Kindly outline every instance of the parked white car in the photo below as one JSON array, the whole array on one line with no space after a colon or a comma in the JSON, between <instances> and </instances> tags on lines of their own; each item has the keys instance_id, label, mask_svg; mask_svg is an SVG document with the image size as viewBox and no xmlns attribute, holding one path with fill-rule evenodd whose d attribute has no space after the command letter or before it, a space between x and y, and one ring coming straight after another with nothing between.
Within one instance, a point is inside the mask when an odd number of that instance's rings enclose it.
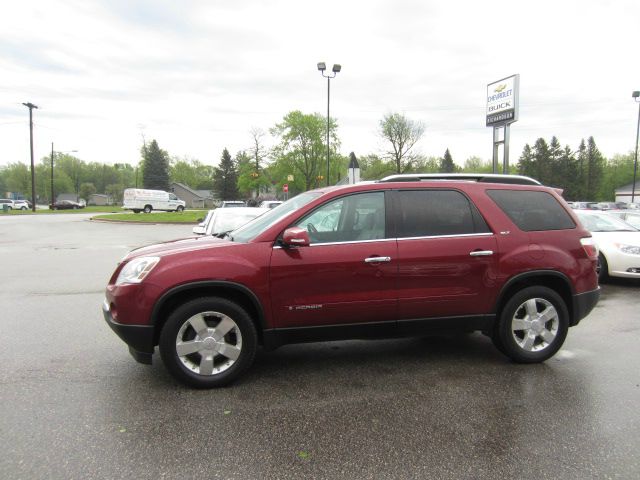
<instances>
[{"instance_id":1,"label":"parked white car","mask_svg":"<svg viewBox=\"0 0 640 480\"><path fill-rule=\"evenodd\" d=\"M614 210L606 213L617 217L636 228L640 229L640 211L636 210Z\"/></svg>"},{"instance_id":2,"label":"parked white car","mask_svg":"<svg viewBox=\"0 0 640 480\"><path fill-rule=\"evenodd\" d=\"M128 210L132 210L135 214L140 212L149 213L154 210L167 211L173 211L182 212L186 206L185 202L179 199L175 194L159 190L139 189L132 188L124 190L123 200L123 209Z\"/></svg>"},{"instance_id":3,"label":"parked white car","mask_svg":"<svg viewBox=\"0 0 640 480\"><path fill-rule=\"evenodd\" d=\"M249 207L237 207L235 208L219 208L214 210L210 210L208 215L203 223L193 228L193 233L200 235L210 235L217 236L234 230L244 225L255 218L270 210L269 208Z\"/></svg>"},{"instance_id":4,"label":"parked white car","mask_svg":"<svg viewBox=\"0 0 640 480\"><path fill-rule=\"evenodd\" d=\"M586 229L590 231L599 249L598 275L601 282L609 276L629 278L640 278L640 231L631 225L615 217L609 213L582 210L575 212Z\"/></svg>"}]
</instances>

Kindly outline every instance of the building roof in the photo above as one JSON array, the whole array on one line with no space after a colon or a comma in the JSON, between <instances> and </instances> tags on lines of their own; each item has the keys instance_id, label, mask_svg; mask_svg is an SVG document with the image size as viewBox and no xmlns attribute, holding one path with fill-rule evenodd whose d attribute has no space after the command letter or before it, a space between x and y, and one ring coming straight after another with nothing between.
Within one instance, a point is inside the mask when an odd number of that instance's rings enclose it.
<instances>
[{"instance_id":1,"label":"building roof","mask_svg":"<svg viewBox=\"0 0 640 480\"><path fill-rule=\"evenodd\" d=\"M616 194L617 193L623 193L627 192L631 193L632 191L633 186L633 182L626 185L615 189ZM640 191L640 180L636 180L635 189L636 193Z\"/></svg>"},{"instance_id":2,"label":"building roof","mask_svg":"<svg viewBox=\"0 0 640 480\"><path fill-rule=\"evenodd\" d=\"M195 190L184 184L177 182L172 182L171 186L175 185L178 186L183 189L195 196L204 199L213 197L212 196L212 192L209 190Z\"/></svg>"}]
</instances>

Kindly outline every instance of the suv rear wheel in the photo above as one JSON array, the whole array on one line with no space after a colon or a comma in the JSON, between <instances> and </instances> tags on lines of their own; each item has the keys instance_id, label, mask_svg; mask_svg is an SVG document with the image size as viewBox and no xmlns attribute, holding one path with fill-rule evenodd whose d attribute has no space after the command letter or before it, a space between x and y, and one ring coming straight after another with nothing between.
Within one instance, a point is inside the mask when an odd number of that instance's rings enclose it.
<instances>
[{"instance_id":1,"label":"suv rear wheel","mask_svg":"<svg viewBox=\"0 0 640 480\"><path fill-rule=\"evenodd\" d=\"M564 301L554 290L540 286L526 288L516 293L506 304L500 316L500 320L495 333L494 344L506 355L516 362L521 363L535 363L544 361L554 355L561 347L567 335L569 320L568 310Z\"/></svg>"},{"instance_id":2,"label":"suv rear wheel","mask_svg":"<svg viewBox=\"0 0 640 480\"><path fill-rule=\"evenodd\" d=\"M213 297L191 300L177 308L169 317L161 332L159 343L159 350L164 363L172 375L180 381L196 388L209 388L222 386L231 382L249 367L253 362L257 347L257 335L255 327L250 317L242 307L235 303L222 298Z\"/></svg>"}]
</instances>

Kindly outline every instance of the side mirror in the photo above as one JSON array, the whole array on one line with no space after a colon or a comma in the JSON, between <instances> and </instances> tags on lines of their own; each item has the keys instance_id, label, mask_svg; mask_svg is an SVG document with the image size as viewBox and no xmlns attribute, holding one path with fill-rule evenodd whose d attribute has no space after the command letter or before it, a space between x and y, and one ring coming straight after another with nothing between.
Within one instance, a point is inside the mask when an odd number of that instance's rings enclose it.
<instances>
[{"instance_id":1,"label":"side mirror","mask_svg":"<svg viewBox=\"0 0 640 480\"><path fill-rule=\"evenodd\" d=\"M285 230L283 234L283 242L286 246L297 247L305 247L310 245L310 239L308 233L305 229L298 227L292 227Z\"/></svg>"},{"instance_id":2,"label":"side mirror","mask_svg":"<svg viewBox=\"0 0 640 480\"><path fill-rule=\"evenodd\" d=\"M202 226L195 226L197 227L193 227L193 233L199 235L205 235L206 231L204 227Z\"/></svg>"}]
</instances>

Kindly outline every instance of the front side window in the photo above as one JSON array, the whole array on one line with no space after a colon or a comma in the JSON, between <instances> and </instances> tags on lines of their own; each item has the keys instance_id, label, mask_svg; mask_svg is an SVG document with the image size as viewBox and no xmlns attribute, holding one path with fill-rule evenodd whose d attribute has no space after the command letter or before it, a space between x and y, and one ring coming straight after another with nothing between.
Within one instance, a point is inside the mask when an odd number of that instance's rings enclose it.
<instances>
[{"instance_id":1,"label":"front side window","mask_svg":"<svg viewBox=\"0 0 640 480\"><path fill-rule=\"evenodd\" d=\"M306 229L309 234L311 242L315 244L320 243L349 242L381 239L385 238L385 205L383 192L370 192L343 197L326 203L297 222L296 226Z\"/></svg>"},{"instance_id":2,"label":"front side window","mask_svg":"<svg viewBox=\"0 0 640 480\"><path fill-rule=\"evenodd\" d=\"M452 190L410 190L397 192L400 212L398 230L398 237L402 238L490 233L490 231L484 220L475 207L462 193Z\"/></svg>"}]
</instances>

